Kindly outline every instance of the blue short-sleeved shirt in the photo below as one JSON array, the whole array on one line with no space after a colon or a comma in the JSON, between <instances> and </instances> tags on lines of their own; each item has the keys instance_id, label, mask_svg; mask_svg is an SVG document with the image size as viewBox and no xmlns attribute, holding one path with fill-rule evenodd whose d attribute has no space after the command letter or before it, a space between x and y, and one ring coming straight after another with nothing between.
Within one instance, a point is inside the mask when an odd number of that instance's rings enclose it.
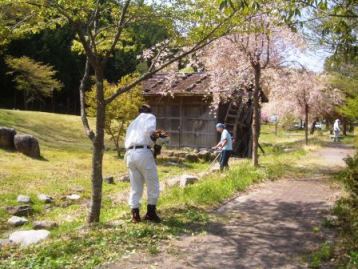
<instances>
[{"instance_id":1,"label":"blue short-sleeved shirt","mask_svg":"<svg viewBox=\"0 0 358 269\"><path fill-rule=\"evenodd\" d=\"M232 138L229 132L225 129L224 129L221 135L221 140L220 140L221 142L225 140L227 140L227 142L223 148L223 150L233 150L232 143Z\"/></svg>"}]
</instances>

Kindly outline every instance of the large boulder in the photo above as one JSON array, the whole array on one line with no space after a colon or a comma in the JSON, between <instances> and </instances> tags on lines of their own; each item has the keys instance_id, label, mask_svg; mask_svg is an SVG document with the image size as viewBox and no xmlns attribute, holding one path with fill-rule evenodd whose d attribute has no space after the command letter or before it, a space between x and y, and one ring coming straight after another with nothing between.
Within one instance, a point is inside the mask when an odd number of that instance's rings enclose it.
<instances>
[{"instance_id":1,"label":"large boulder","mask_svg":"<svg viewBox=\"0 0 358 269\"><path fill-rule=\"evenodd\" d=\"M15 135L14 140L14 142L16 150L30 157L35 158L40 158L40 150L39 143L37 139L30 135L23 134L21 135Z\"/></svg>"},{"instance_id":2,"label":"large boulder","mask_svg":"<svg viewBox=\"0 0 358 269\"><path fill-rule=\"evenodd\" d=\"M14 148L15 150L14 142L14 138L16 134L16 133L15 129L3 127L0 127L0 148L13 150Z\"/></svg>"},{"instance_id":3,"label":"large boulder","mask_svg":"<svg viewBox=\"0 0 358 269\"><path fill-rule=\"evenodd\" d=\"M16 244L20 244L22 246L29 246L29 245L37 243L43 240L47 239L50 234L50 232L46 230L30 230L26 231L17 231L12 233L9 237L9 241Z\"/></svg>"}]
</instances>

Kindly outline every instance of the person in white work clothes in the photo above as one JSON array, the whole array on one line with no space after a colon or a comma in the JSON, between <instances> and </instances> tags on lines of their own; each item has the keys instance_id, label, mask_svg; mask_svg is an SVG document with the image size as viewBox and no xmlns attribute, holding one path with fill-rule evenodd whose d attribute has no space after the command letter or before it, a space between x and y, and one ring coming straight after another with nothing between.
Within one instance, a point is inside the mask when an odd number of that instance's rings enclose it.
<instances>
[{"instance_id":1,"label":"person in white work clothes","mask_svg":"<svg viewBox=\"0 0 358 269\"><path fill-rule=\"evenodd\" d=\"M156 206L159 196L159 183L156 163L151 149L154 145L153 139L151 138L156 130L156 117L151 113L151 109L149 105L143 105L140 110L140 114L129 126L126 134L125 141L126 154L125 158L129 173L131 187L129 200L129 204L131 208L132 217L132 221L136 223L141 221L139 207L140 209L140 202L143 193L144 183L147 185L147 213L143 219L157 223L161 221L156 212Z\"/></svg>"},{"instance_id":2,"label":"person in white work clothes","mask_svg":"<svg viewBox=\"0 0 358 269\"><path fill-rule=\"evenodd\" d=\"M333 129L334 133L334 142L339 142L340 128L339 123L340 125L340 120L338 119L336 119L334 123Z\"/></svg>"}]
</instances>

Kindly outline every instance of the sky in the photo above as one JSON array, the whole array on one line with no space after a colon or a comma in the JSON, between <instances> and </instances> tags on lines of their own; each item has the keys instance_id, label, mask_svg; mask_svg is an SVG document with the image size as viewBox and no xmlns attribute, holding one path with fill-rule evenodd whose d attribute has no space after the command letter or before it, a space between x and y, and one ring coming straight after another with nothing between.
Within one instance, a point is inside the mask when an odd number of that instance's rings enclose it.
<instances>
[{"instance_id":1,"label":"sky","mask_svg":"<svg viewBox=\"0 0 358 269\"><path fill-rule=\"evenodd\" d=\"M309 48L303 52L296 55L291 55L290 57L293 61L297 61L298 62L304 66L309 70L319 73L323 72L325 59L329 56L330 56L330 53L325 50L321 49L313 48Z\"/></svg>"}]
</instances>

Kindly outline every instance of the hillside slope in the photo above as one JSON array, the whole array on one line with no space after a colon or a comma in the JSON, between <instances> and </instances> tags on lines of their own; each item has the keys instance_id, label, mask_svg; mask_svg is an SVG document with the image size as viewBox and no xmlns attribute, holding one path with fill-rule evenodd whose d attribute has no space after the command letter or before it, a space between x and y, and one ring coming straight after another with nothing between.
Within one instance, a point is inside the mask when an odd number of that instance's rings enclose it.
<instances>
[{"instance_id":1,"label":"hillside slope","mask_svg":"<svg viewBox=\"0 0 358 269\"><path fill-rule=\"evenodd\" d=\"M0 126L15 128L18 133L27 133L33 135L40 140L41 146L45 146L51 148L71 150L90 150L90 143L84 132L81 122L80 117L76 116L39 112L11 110L0 109Z\"/></svg>"}]
</instances>

